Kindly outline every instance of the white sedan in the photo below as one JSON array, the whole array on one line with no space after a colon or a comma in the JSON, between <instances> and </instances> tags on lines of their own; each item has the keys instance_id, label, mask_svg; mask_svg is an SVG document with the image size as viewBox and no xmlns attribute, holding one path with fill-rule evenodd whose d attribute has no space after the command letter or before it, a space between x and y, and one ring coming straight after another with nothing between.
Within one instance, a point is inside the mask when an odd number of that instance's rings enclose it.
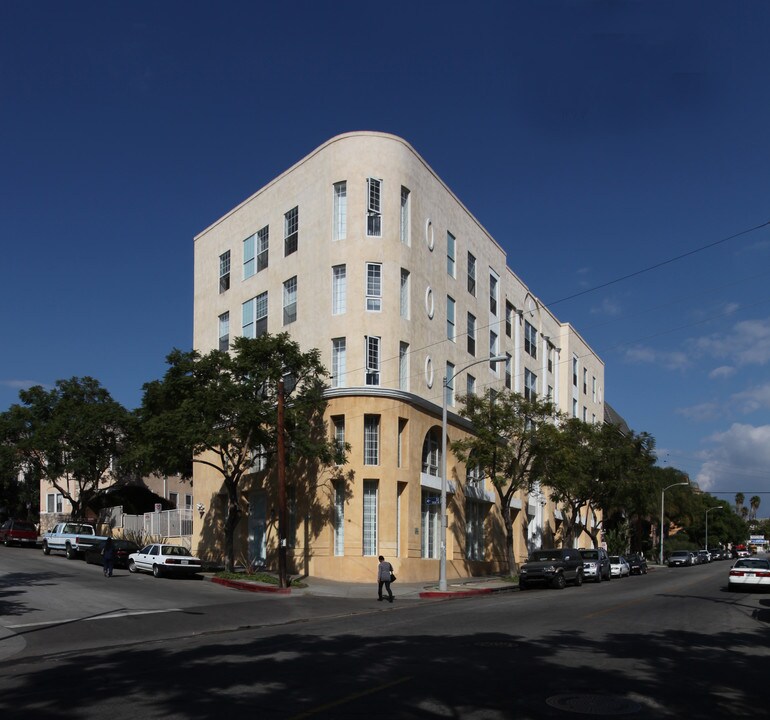
<instances>
[{"instance_id":1,"label":"white sedan","mask_svg":"<svg viewBox=\"0 0 770 720\"><path fill-rule=\"evenodd\" d=\"M612 577L626 577L630 576L630 566L624 556L610 556L610 569Z\"/></svg>"},{"instance_id":2,"label":"white sedan","mask_svg":"<svg viewBox=\"0 0 770 720\"><path fill-rule=\"evenodd\" d=\"M738 559L729 571L728 584L728 590L735 590L745 588L749 589L754 588L770 588L770 560L752 557Z\"/></svg>"},{"instance_id":3,"label":"white sedan","mask_svg":"<svg viewBox=\"0 0 770 720\"><path fill-rule=\"evenodd\" d=\"M152 544L144 547L140 550L129 555L128 564L129 571L133 573L140 571L150 572L157 578L166 575L181 575L188 576L200 572L202 568L201 560L193 556L187 548L181 546L164 544Z\"/></svg>"}]
</instances>

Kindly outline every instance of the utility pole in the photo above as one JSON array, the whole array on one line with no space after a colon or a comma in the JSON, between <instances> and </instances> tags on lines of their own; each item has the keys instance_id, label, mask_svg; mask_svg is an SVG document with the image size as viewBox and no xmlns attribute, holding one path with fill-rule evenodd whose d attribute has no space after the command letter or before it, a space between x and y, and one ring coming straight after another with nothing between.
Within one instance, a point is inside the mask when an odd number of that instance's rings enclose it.
<instances>
[{"instance_id":1,"label":"utility pole","mask_svg":"<svg viewBox=\"0 0 770 720\"><path fill-rule=\"evenodd\" d=\"M279 588L288 588L287 577L287 540L286 536L287 524L286 470L284 414L284 381L282 377L278 382L277 413L277 452L278 480L279 530L278 534L279 538Z\"/></svg>"}]
</instances>

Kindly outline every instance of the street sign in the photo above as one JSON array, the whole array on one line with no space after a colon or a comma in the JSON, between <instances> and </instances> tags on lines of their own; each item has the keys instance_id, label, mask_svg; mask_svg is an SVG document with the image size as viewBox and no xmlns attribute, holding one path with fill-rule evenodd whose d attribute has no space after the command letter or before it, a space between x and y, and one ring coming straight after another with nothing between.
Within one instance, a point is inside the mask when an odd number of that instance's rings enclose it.
<instances>
[{"instance_id":1,"label":"street sign","mask_svg":"<svg viewBox=\"0 0 770 720\"><path fill-rule=\"evenodd\" d=\"M440 504L441 500L440 497L431 496L427 496L425 500L426 505L436 505Z\"/></svg>"}]
</instances>

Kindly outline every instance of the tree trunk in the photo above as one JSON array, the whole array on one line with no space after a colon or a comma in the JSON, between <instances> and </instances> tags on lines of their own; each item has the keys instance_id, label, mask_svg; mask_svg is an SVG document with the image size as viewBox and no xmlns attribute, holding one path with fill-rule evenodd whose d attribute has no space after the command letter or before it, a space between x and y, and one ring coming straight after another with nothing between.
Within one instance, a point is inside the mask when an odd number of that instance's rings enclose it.
<instances>
[{"instance_id":1,"label":"tree trunk","mask_svg":"<svg viewBox=\"0 0 770 720\"><path fill-rule=\"evenodd\" d=\"M506 557L509 577L517 574L518 570L514 555L513 544L514 539L513 532L513 524L511 516L509 504L504 503L502 512L505 531Z\"/></svg>"},{"instance_id":2,"label":"tree trunk","mask_svg":"<svg viewBox=\"0 0 770 720\"><path fill-rule=\"evenodd\" d=\"M234 544L234 533L240 519L241 513L238 503L237 488L226 481L226 485L228 492L228 510L224 526L225 534L225 567L228 572L233 572L235 567Z\"/></svg>"}]
</instances>

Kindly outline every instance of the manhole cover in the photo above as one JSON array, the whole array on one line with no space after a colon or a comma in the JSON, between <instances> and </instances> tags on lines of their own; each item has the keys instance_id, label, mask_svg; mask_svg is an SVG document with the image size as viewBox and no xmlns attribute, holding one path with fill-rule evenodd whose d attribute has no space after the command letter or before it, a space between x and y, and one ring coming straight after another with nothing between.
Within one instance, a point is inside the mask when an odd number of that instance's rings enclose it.
<instances>
[{"instance_id":1,"label":"manhole cover","mask_svg":"<svg viewBox=\"0 0 770 720\"><path fill-rule=\"evenodd\" d=\"M637 703L622 697L606 695L584 694L565 694L547 698L546 703L550 706L568 712L590 715L617 715L638 713L642 707Z\"/></svg>"}]
</instances>

